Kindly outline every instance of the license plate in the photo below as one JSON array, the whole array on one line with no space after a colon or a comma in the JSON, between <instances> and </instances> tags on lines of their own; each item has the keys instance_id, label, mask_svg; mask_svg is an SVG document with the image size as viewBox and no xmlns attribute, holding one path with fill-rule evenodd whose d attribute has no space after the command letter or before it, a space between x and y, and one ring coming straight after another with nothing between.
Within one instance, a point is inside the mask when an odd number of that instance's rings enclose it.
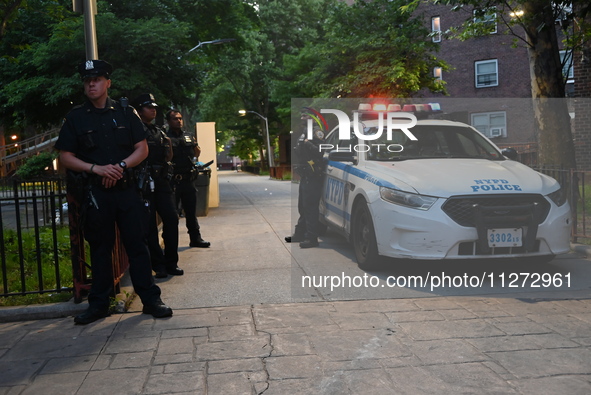
<instances>
[{"instance_id":1,"label":"license plate","mask_svg":"<svg viewBox=\"0 0 591 395\"><path fill-rule=\"evenodd\" d=\"M487 233L488 239L488 243L489 247L522 247L522 228L502 228L500 229L488 229Z\"/></svg>"}]
</instances>

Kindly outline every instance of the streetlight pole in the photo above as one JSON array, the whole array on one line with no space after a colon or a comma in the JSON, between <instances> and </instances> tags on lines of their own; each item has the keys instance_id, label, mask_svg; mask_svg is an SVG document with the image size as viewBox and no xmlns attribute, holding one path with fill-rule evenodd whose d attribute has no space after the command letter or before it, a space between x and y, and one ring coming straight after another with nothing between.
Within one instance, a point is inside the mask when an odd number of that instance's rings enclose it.
<instances>
[{"instance_id":1,"label":"streetlight pole","mask_svg":"<svg viewBox=\"0 0 591 395\"><path fill-rule=\"evenodd\" d=\"M247 114L245 113L252 113L258 116L265 121L266 132L267 148L267 153L268 157L269 167L270 168L275 166L274 161L274 154L271 148L270 138L270 134L268 124L268 119L260 114L254 111L240 110L239 113L243 116Z\"/></svg>"},{"instance_id":2,"label":"streetlight pole","mask_svg":"<svg viewBox=\"0 0 591 395\"><path fill-rule=\"evenodd\" d=\"M97 7L96 0L73 0L73 11L84 15L84 28L86 52L86 60L98 60L97 38L96 31L95 16L97 13Z\"/></svg>"},{"instance_id":3,"label":"streetlight pole","mask_svg":"<svg viewBox=\"0 0 591 395\"><path fill-rule=\"evenodd\" d=\"M234 41L237 40L233 38L230 38L226 39L220 39L208 41L200 42L194 47L187 51L187 54L195 50L203 45L210 44L220 44Z\"/></svg>"}]
</instances>

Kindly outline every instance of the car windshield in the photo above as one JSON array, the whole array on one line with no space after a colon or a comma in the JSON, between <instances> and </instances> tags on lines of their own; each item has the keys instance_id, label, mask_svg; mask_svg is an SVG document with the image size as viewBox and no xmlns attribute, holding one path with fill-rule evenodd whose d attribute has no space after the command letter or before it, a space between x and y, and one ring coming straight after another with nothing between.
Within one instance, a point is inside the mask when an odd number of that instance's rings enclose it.
<instances>
[{"instance_id":1,"label":"car windshield","mask_svg":"<svg viewBox=\"0 0 591 395\"><path fill-rule=\"evenodd\" d=\"M369 146L366 156L367 160L384 161L390 161L431 158L473 158L493 160L504 160L502 154L491 144L477 132L470 127L430 125L417 125L410 130L417 140L412 140L400 129L392 130L392 139L387 139L387 134L385 129L377 140L366 140L365 144ZM365 135L376 135L378 127L367 127L363 129Z\"/></svg>"}]
</instances>

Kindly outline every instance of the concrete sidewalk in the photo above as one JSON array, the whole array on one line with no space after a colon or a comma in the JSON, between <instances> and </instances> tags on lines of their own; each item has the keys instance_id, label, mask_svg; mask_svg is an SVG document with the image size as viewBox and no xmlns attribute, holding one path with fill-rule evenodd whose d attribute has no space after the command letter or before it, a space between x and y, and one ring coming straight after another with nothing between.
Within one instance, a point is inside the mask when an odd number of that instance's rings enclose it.
<instances>
[{"instance_id":1,"label":"concrete sidewalk","mask_svg":"<svg viewBox=\"0 0 591 395\"><path fill-rule=\"evenodd\" d=\"M425 297L398 299L328 300L314 295L303 297L293 290L290 277L303 269L292 263L292 247L281 241L291 230L291 184L241 173L222 173L220 179L221 205L199 220L205 239L212 242L211 249L180 248L181 265L186 275L159 280L165 302L175 309L173 318L157 320L141 313L141 305L135 300L128 313L117 314L87 326L74 326L71 317L0 323L0 394L285 394L438 394L461 393L505 394L591 394L591 292L581 292L558 298L509 297L505 295ZM188 234L180 223L181 246L188 245ZM69 307L60 306L67 315Z\"/></svg>"}]
</instances>

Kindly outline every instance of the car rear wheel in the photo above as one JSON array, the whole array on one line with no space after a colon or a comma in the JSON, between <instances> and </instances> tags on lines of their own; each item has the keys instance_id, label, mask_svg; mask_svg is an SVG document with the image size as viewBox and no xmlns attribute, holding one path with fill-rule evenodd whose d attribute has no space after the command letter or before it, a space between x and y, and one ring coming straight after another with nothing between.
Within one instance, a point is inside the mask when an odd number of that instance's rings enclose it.
<instances>
[{"instance_id":1,"label":"car rear wheel","mask_svg":"<svg viewBox=\"0 0 591 395\"><path fill-rule=\"evenodd\" d=\"M357 262L359 267L366 270L370 269L374 269L380 266L381 262L381 258L378 253L377 244L373 222L370 211L365 203L356 204L354 211L351 232L351 237Z\"/></svg>"}]
</instances>

